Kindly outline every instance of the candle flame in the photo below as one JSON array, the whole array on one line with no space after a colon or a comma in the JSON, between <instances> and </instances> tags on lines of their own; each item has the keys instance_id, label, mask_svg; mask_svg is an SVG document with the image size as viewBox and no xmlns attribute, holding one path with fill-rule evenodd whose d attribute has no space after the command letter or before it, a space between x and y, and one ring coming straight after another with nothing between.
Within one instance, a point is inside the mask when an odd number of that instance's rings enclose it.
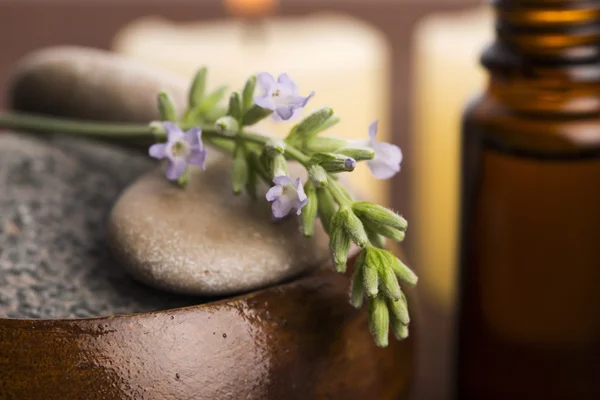
<instances>
[{"instance_id":1,"label":"candle flame","mask_svg":"<svg viewBox=\"0 0 600 400\"><path fill-rule=\"evenodd\" d=\"M277 9L278 5L278 0L224 0L225 7L230 14L237 16L248 17L252 18L261 17L270 13Z\"/></svg>"}]
</instances>

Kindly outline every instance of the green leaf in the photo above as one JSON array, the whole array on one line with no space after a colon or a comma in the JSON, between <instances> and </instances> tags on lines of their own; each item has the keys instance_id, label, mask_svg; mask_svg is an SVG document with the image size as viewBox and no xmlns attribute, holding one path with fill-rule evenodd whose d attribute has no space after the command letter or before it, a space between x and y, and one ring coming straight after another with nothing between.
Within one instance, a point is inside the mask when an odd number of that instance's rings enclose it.
<instances>
[{"instance_id":1,"label":"green leaf","mask_svg":"<svg viewBox=\"0 0 600 400\"><path fill-rule=\"evenodd\" d=\"M389 321L389 316L387 306L385 301L380 295L370 300L369 307L369 315L370 329L373 336L378 347L387 347L388 343Z\"/></svg>"},{"instance_id":2,"label":"green leaf","mask_svg":"<svg viewBox=\"0 0 600 400\"><path fill-rule=\"evenodd\" d=\"M254 95L256 83L257 79L256 76L251 76L246 82L243 90L242 99L242 112L244 113L251 108L254 103Z\"/></svg>"},{"instance_id":3,"label":"green leaf","mask_svg":"<svg viewBox=\"0 0 600 400\"><path fill-rule=\"evenodd\" d=\"M331 223L330 244L330 248L335 266L336 271L340 273L345 273L347 265L347 257L351 244L351 240L346 230L344 218L345 218L343 211L340 208L334 215Z\"/></svg>"},{"instance_id":4,"label":"green leaf","mask_svg":"<svg viewBox=\"0 0 600 400\"><path fill-rule=\"evenodd\" d=\"M216 106L223 98L227 89L227 86L221 86L206 96L202 102L198 107L198 113L203 114L207 112Z\"/></svg>"},{"instance_id":5,"label":"green leaf","mask_svg":"<svg viewBox=\"0 0 600 400\"><path fill-rule=\"evenodd\" d=\"M394 228L388 225L378 225L368 222L364 222L368 233L370 232L373 234L382 235L398 242L402 242L405 237L405 232ZM384 247L382 246L376 246L379 247ZM368 237L371 239L371 236Z\"/></svg>"},{"instance_id":6,"label":"green leaf","mask_svg":"<svg viewBox=\"0 0 600 400\"><path fill-rule=\"evenodd\" d=\"M367 201L357 201L352 204L353 211L362 219L374 226L387 225L399 230L404 231L407 229L407 222L403 217L384 207Z\"/></svg>"},{"instance_id":7,"label":"green leaf","mask_svg":"<svg viewBox=\"0 0 600 400\"><path fill-rule=\"evenodd\" d=\"M326 232L330 233L330 229L331 221L333 216L336 212L336 204L332 195L329 190L322 188L317 188L318 208L318 214L322 224Z\"/></svg>"},{"instance_id":8,"label":"green leaf","mask_svg":"<svg viewBox=\"0 0 600 400\"><path fill-rule=\"evenodd\" d=\"M228 114L237 120L241 120L242 114L242 110L241 101L239 93L235 92L233 92L230 96L229 103Z\"/></svg>"},{"instance_id":9,"label":"green leaf","mask_svg":"<svg viewBox=\"0 0 600 400\"><path fill-rule=\"evenodd\" d=\"M227 108L219 106L216 106L206 111L203 115L203 119L208 123L213 122L226 115L227 112Z\"/></svg>"},{"instance_id":10,"label":"green leaf","mask_svg":"<svg viewBox=\"0 0 600 400\"><path fill-rule=\"evenodd\" d=\"M201 104L204 98L206 85L207 69L206 67L201 67L197 72L192 82L188 96L188 107L191 109L196 107Z\"/></svg>"},{"instance_id":11,"label":"green leaf","mask_svg":"<svg viewBox=\"0 0 600 400\"><path fill-rule=\"evenodd\" d=\"M248 182L248 167L244 149L242 145L238 144L234 152L233 160L232 173L232 188L234 194L239 195Z\"/></svg>"},{"instance_id":12,"label":"green leaf","mask_svg":"<svg viewBox=\"0 0 600 400\"><path fill-rule=\"evenodd\" d=\"M390 266L397 277L413 287L418 283L418 278L416 274L396 257L394 256Z\"/></svg>"},{"instance_id":13,"label":"green leaf","mask_svg":"<svg viewBox=\"0 0 600 400\"><path fill-rule=\"evenodd\" d=\"M304 187L305 192L308 200L307 204L302 208L301 215L301 219L302 229L305 237L309 237L313 236L314 232L317 213L318 205L318 200L316 192L316 188L309 180Z\"/></svg>"},{"instance_id":14,"label":"green leaf","mask_svg":"<svg viewBox=\"0 0 600 400\"><path fill-rule=\"evenodd\" d=\"M158 93L158 104L160 117L162 121L168 121L175 122L177 121L177 117L175 105L171 97L166 93L166 92L162 91Z\"/></svg>"},{"instance_id":15,"label":"green leaf","mask_svg":"<svg viewBox=\"0 0 600 400\"><path fill-rule=\"evenodd\" d=\"M252 105L244 115L242 119L242 124L246 126L253 125L267 117L272 114L272 110L262 108L256 105Z\"/></svg>"}]
</instances>

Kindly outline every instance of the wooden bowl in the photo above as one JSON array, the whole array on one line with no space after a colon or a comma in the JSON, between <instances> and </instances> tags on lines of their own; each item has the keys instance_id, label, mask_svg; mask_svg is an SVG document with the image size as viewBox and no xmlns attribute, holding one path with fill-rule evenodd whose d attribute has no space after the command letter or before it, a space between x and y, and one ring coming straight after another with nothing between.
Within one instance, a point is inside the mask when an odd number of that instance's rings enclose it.
<instances>
[{"instance_id":1,"label":"wooden bowl","mask_svg":"<svg viewBox=\"0 0 600 400\"><path fill-rule=\"evenodd\" d=\"M328 271L319 271L289 283L230 299L185 308L132 315L87 319L0 319L0 400L51 399L158 399L163 400L186 399L401 399L406 397L411 376L412 340L398 342L392 339L387 349L376 348L369 333L365 309L357 311L348 304L348 278Z\"/></svg>"}]
</instances>

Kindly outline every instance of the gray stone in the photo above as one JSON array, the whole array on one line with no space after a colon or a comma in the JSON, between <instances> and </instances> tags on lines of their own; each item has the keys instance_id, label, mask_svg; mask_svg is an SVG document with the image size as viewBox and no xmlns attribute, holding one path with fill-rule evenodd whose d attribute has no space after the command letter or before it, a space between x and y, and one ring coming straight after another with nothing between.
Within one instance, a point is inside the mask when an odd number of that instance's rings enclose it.
<instances>
[{"instance_id":1,"label":"gray stone","mask_svg":"<svg viewBox=\"0 0 600 400\"><path fill-rule=\"evenodd\" d=\"M182 78L161 70L109 52L87 48L73 47L50 47L30 54L20 61L10 75L8 100L16 110L85 119L130 122L147 122L158 119L158 110L156 104L156 96L159 90L164 90L172 96L179 110L187 103L187 81Z\"/></svg>"},{"instance_id":2,"label":"gray stone","mask_svg":"<svg viewBox=\"0 0 600 400\"><path fill-rule=\"evenodd\" d=\"M140 175L156 165L142 152L104 144L69 138L56 138L46 141L27 136L0 132L0 317L45 318L91 317L159 310L196 304L202 300L155 290L137 282L112 258L105 243L106 225L111 207L124 188Z\"/></svg>"},{"instance_id":3,"label":"gray stone","mask_svg":"<svg viewBox=\"0 0 600 400\"><path fill-rule=\"evenodd\" d=\"M167 181L162 167L148 173L128 189L114 207L108 227L108 240L116 256L132 275L152 286L178 293L205 295L228 295L247 291L277 283L329 262L328 238L319 223L314 238L305 238L300 230L298 218L291 217L277 223L271 222L270 204L263 198L267 188L264 184L257 200L253 201L247 196L233 196L229 182L230 160L213 152L206 170L193 169L188 186L183 190ZM296 165L290 172L295 176L304 170Z\"/></svg>"}]
</instances>

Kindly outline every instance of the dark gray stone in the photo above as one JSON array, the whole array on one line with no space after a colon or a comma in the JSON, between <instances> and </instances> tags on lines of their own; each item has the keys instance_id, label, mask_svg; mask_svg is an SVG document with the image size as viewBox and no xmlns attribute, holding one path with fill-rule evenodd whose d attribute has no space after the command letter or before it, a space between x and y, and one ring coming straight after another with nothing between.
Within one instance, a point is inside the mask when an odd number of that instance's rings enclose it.
<instances>
[{"instance_id":1,"label":"dark gray stone","mask_svg":"<svg viewBox=\"0 0 600 400\"><path fill-rule=\"evenodd\" d=\"M59 137L43 140L29 136L4 133L0 133L0 317L31 318L63 318L90 317L150 311L184 306L200 303L198 298L175 295L150 288L133 280L112 258L105 244L105 225L112 206L125 186L155 165L142 151L78 139Z\"/></svg>"}]
</instances>

